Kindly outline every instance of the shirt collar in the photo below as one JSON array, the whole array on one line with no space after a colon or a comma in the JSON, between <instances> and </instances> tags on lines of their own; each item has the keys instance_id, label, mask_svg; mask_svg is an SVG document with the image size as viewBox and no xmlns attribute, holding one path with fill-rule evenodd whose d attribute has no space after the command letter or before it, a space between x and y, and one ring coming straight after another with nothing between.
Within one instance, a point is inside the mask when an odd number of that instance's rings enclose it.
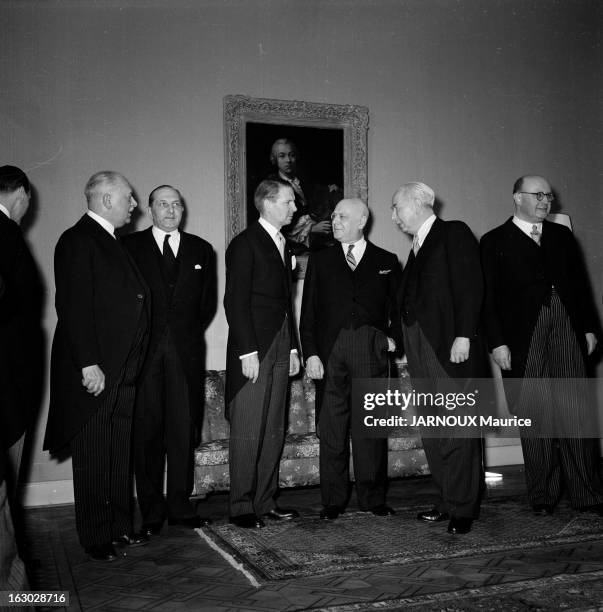
<instances>
[{"instance_id":1,"label":"shirt collar","mask_svg":"<svg viewBox=\"0 0 603 612\"><path fill-rule=\"evenodd\" d=\"M8 210L4 205L0 204L0 212L4 213L9 219L11 218Z\"/></svg>"},{"instance_id":2,"label":"shirt collar","mask_svg":"<svg viewBox=\"0 0 603 612\"><path fill-rule=\"evenodd\" d=\"M115 227L108 221L93 211L89 210L88 209L87 214L89 216L105 229L113 238L116 238L115 233Z\"/></svg>"},{"instance_id":3,"label":"shirt collar","mask_svg":"<svg viewBox=\"0 0 603 612\"><path fill-rule=\"evenodd\" d=\"M416 235L418 247L422 246L422 245L428 234L432 226L436 219L436 215L432 213L422 224L417 231Z\"/></svg>"},{"instance_id":4,"label":"shirt collar","mask_svg":"<svg viewBox=\"0 0 603 612\"><path fill-rule=\"evenodd\" d=\"M530 236L532 231L535 224L539 233L542 233L542 222L534 223L529 222L521 219L514 215L513 218L513 223L527 235Z\"/></svg>"},{"instance_id":5,"label":"shirt collar","mask_svg":"<svg viewBox=\"0 0 603 612\"><path fill-rule=\"evenodd\" d=\"M269 234L274 241L276 235L281 230L279 230L269 222L262 217L259 217L259 222L262 226Z\"/></svg>"},{"instance_id":6,"label":"shirt collar","mask_svg":"<svg viewBox=\"0 0 603 612\"><path fill-rule=\"evenodd\" d=\"M152 233L157 241L163 243L164 239L165 239L165 235L170 234L170 237L174 237L174 240L178 240L180 236L179 230L177 229L171 232L167 232L153 225L152 228Z\"/></svg>"}]
</instances>

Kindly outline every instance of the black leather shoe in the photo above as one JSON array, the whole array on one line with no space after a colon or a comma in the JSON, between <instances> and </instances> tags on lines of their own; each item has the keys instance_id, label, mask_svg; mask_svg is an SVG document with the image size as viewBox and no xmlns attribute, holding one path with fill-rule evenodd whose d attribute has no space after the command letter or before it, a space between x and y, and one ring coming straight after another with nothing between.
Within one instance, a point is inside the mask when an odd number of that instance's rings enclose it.
<instances>
[{"instance_id":1,"label":"black leather shoe","mask_svg":"<svg viewBox=\"0 0 603 612\"><path fill-rule=\"evenodd\" d=\"M440 512L435 508L434 509L418 513L417 518L418 520L431 523L444 521L450 518L449 514Z\"/></svg>"},{"instance_id":2,"label":"black leather shoe","mask_svg":"<svg viewBox=\"0 0 603 612\"><path fill-rule=\"evenodd\" d=\"M473 519L465 517L452 517L448 525L447 532L453 534L465 534L470 532L473 520Z\"/></svg>"},{"instance_id":3,"label":"black leather shoe","mask_svg":"<svg viewBox=\"0 0 603 612\"><path fill-rule=\"evenodd\" d=\"M121 547L126 546L132 548L145 545L149 543L149 537L143 533L133 533L131 534L125 534L113 540L112 544L115 546L119 546Z\"/></svg>"},{"instance_id":4,"label":"black leather shoe","mask_svg":"<svg viewBox=\"0 0 603 612\"><path fill-rule=\"evenodd\" d=\"M385 516L395 515L395 511L390 507L384 504L382 504L371 508L370 512L374 515L382 517Z\"/></svg>"},{"instance_id":5,"label":"black leather shoe","mask_svg":"<svg viewBox=\"0 0 603 612\"><path fill-rule=\"evenodd\" d=\"M579 510L584 513L587 512L596 514L599 516L603 516L603 503L599 504L598 504L580 507Z\"/></svg>"},{"instance_id":6,"label":"black leather shoe","mask_svg":"<svg viewBox=\"0 0 603 612\"><path fill-rule=\"evenodd\" d=\"M141 526L140 533L149 537L159 535L163 525L163 523L159 522L153 523L145 523Z\"/></svg>"},{"instance_id":7,"label":"black leather shoe","mask_svg":"<svg viewBox=\"0 0 603 612\"><path fill-rule=\"evenodd\" d=\"M211 524L212 522L210 518L203 517L196 515L195 516L182 518L168 518L168 526L182 526L192 528L199 528Z\"/></svg>"},{"instance_id":8,"label":"black leather shoe","mask_svg":"<svg viewBox=\"0 0 603 612\"><path fill-rule=\"evenodd\" d=\"M554 506L551 504L533 504L532 509L533 513L537 515L549 515L553 514L554 510Z\"/></svg>"},{"instance_id":9,"label":"black leather shoe","mask_svg":"<svg viewBox=\"0 0 603 612\"><path fill-rule=\"evenodd\" d=\"M262 519L256 516L255 514L250 513L241 515L229 517L229 522L234 525L241 528L261 528L265 526L265 524Z\"/></svg>"},{"instance_id":10,"label":"black leather shoe","mask_svg":"<svg viewBox=\"0 0 603 612\"><path fill-rule=\"evenodd\" d=\"M107 544L88 546L84 548L85 551L88 555L92 561L101 562L111 562L117 559L118 557L117 553L114 547L111 543L107 543Z\"/></svg>"},{"instance_id":11,"label":"black leather shoe","mask_svg":"<svg viewBox=\"0 0 603 612\"><path fill-rule=\"evenodd\" d=\"M332 505L328 505L323 508L320 513L320 519L333 520L337 519L344 511L340 507Z\"/></svg>"},{"instance_id":12,"label":"black leather shoe","mask_svg":"<svg viewBox=\"0 0 603 612\"><path fill-rule=\"evenodd\" d=\"M291 520L299 517L299 513L295 509L287 508L282 508L276 507L268 512L263 514L261 518L264 519L279 521L277 520Z\"/></svg>"}]
</instances>

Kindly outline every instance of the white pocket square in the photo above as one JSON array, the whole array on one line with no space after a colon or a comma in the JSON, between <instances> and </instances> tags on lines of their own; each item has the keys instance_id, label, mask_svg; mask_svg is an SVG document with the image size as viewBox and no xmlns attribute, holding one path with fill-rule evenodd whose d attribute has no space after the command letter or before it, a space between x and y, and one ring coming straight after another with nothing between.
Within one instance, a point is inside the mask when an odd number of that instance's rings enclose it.
<instances>
[{"instance_id":1,"label":"white pocket square","mask_svg":"<svg viewBox=\"0 0 603 612\"><path fill-rule=\"evenodd\" d=\"M199 264L195 264L194 269L197 270L201 270L202 268L203 267Z\"/></svg>"},{"instance_id":2,"label":"white pocket square","mask_svg":"<svg viewBox=\"0 0 603 612\"><path fill-rule=\"evenodd\" d=\"M385 270L379 270L379 274L381 275L390 273L391 271L391 269L387 269Z\"/></svg>"},{"instance_id":3,"label":"white pocket square","mask_svg":"<svg viewBox=\"0 0 603 612\"><path fill-rule=\"evenodd\" d=\"M291 266L292 270L295 270L297 263L296 257L297 256L293 255L291 257Z\"/></svg>"}]
</instances>

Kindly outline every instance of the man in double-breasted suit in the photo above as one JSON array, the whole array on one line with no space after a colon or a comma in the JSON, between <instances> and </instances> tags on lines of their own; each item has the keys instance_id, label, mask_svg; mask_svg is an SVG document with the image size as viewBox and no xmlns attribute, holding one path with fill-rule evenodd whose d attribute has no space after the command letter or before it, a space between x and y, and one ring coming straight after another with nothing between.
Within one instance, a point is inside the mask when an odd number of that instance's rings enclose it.
<instances>
[{"instance_id":1,"label":"man in double-breasted suit","mask_svg":"<svg viewBox=\"0 0 603 612\"><path fill-rule=\"evenodd\" d=\"M166 518L169 524L198 527L209 522L197 515L189 499L193 486L195 428L199 426L202 415L204 358L205 354L204 331L215 311L216 284L213 251L211 245L200 237L179 230L185 204L179 191L171 186L163 185L150 192L148 210L153 223L148 229L128 235L123 240L151 290L152 316L149 337L149 346L140 379L136 405L134 438L137 496L143 523L141 531L149 535L158 534ZM167 456L167 499L163 496L164 467Z\"/></svg>"},{"instance_id":2,"label":"man in double-breasted suit","mask_svg":"<svg viewBox=\"0 0 603 612\"><path fill-rule=\"evenodd\" d=\"M241 527L262 527L265 520L288 520L298 516L295 510L277 507L275 500L278 483L278 469L285 437L288 378L299 372L299 358L297 353L291 297L291 275L294 259L279 229L289 223L295 210L293 189L282 181L264 180L257 186L254 201L261 217L232 240L226 251L226 285L224 305L229 328L227 351L226 406L230 422L229 466L230 476L230 522Z\"/></svg>"},{"instance_id":3,"label":"man in double-breasted suit","mask_svg":"<svg viewBox=\"0 0 603 612\"><path fill-rule=\"evenodd\" d=\"M43 361L43 339L41 327L41 313L44 291L39 271L21 231L20 224L29 207L31 188L28 178L22 170L14 166L1 166L0 171L0 275L3 298L0 304L0 424L0 436L7 454L7 483L10 499L15 494L26 430L31 426L39 408Z\"/></svg>"},{"instance_id":4,"label":"man in double-breasted suit","mask_svg":"<svg viewBox=\"0 0 603 612\"><path fill-rule=\"evenodd\" d=\"M316 381L317 399L317 428L320 438L320 477L323 508L320 518L334 520L344 511L349 497L349 438L351 414L351 387L353 378L374 378L387 376L388 354L400 341L400 323L394 313L396 292L401 270L396 256L368 242L362 235L370 214L368 208L362 200L344 199L338 203L332 215L333 234L339 244L311 254L305 278L300 327L300 334L307 375ZM387 438L364 438L352 427L352 446L357 495L360 508L379 516L391 515L395 512L385 504L387 481Z\"/></svg>"},{"instance_id":5,"label":"man in double-breasted suit","mask_svg":"<svg viewBox=\"0 0 603 612\"><path fill-rule=\"evenodd\" d=\"M484 347L478 334L483 296L483 283L477 242L467 225L459 221L441 221L433 212L435 194L429 186L419 182L402 185L394 194L392 206L392 220L405 232L413 236L413 246L404 271L398 299L401 314L405 353L411 378L428 380L437 386L439 379L467 379L486 375ZM449 521L448 532L458 534L470 532L472 521L478 516L483 479L480 439L460 437L432 437L422 435L423 443L438 497L435 508L418 514L417 519L428 522Z\"/></svg>"},{"instance_id":6,"label":"man in double-breasted suit","mask_svg":"<svg viewBox=\"0 0 603 612\"><path fill-rule=\"evenodd\" d=\"M135 264L113 232L128 223L136 204L129 182L118 172L105 171L94 174L84 188L89 211L75 225L62 234L55 249L55 269L57 325L52 346L50 404L44 448L53 452L67 448L72 454L76 524L81 544L94 561L114 561L117 556L114 545L133 546L146 543L146 538L133 532L131 510L130 440L137 377L143 360L148 317L148 289Z\"/></svg>"},{"instance_id":7,"label":"man in double-breasted suit","mask_svg":"<svg viewBox=\"0 0 603 612\"><path fill-rule=\"evenodd\" d=\"M488 345L505 378L524 379L521 392L507 397L512 413L532 419L532 429L520 429L529 501L535 514L552 514L565 484L573 507L603 515L603 490L597 466L597 439L590 437L597 428L594 403L588 390L586 360L596 346L599 327L584 267L575 238L568 228L546 220L553 196L549 182L543 176L527 175L518 179L512 188L516 214L502 225L485 234L481 241L482 262L486 286L484 316Z\"/></svg>"}]
</instances>

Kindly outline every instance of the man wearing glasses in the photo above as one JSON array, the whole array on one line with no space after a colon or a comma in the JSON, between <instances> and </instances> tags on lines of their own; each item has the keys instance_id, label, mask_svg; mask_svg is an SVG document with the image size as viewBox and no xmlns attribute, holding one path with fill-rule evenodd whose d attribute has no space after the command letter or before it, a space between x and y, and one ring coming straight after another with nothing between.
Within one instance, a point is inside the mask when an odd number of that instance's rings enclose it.
<instances>
[{"instance_id":1,"label":"man wearing glasses","mask_svg":"<svg viewBox=\"0 0 603 612\"><path fill-rule=\"evenodd\" d=\"M595 438L582 438L592 420L594 406L588 399L586 380L586 358L595 350L597 321L585 271L574 236L568 228L546 220L554 197L549 182L541 176L523 176L516 181L513 190L515 213L511 219L484 235L481 241L481 251L485 282L484 314L488 347L505 377L525 380L520 393L506 398L514 415L532 417L534 429L521 432L529 502L535 514L552 514L561 494L563 474L573 508L603 515L603 492L596 463Z\"/></svg>"},{"instance_id":2,"label":"man wearing glasses","mask_svg":"<svg viewBox=\"0 0 603 612\"><path fill-rule=\"evenodd\" d=\"M143 522L141 531L147 536L158 535L166 518L169 524L195 528L210 522L197 515L189 499L193 486L195 432L202 415L202 390L205 352L204 331L215 312L216 288L214 256L211 245L199 237L179 230L183 215L184 203L180 192L171 186L163 185L150 192L148 212L154 224L149 229L126 236L123 241L135 261L151 291L152 301L152 321L147 355L139 381L134 427L134 454L137 495ZM167 457L167 499L163 495L164 465Z\"/></svg>"}]
</instances>

